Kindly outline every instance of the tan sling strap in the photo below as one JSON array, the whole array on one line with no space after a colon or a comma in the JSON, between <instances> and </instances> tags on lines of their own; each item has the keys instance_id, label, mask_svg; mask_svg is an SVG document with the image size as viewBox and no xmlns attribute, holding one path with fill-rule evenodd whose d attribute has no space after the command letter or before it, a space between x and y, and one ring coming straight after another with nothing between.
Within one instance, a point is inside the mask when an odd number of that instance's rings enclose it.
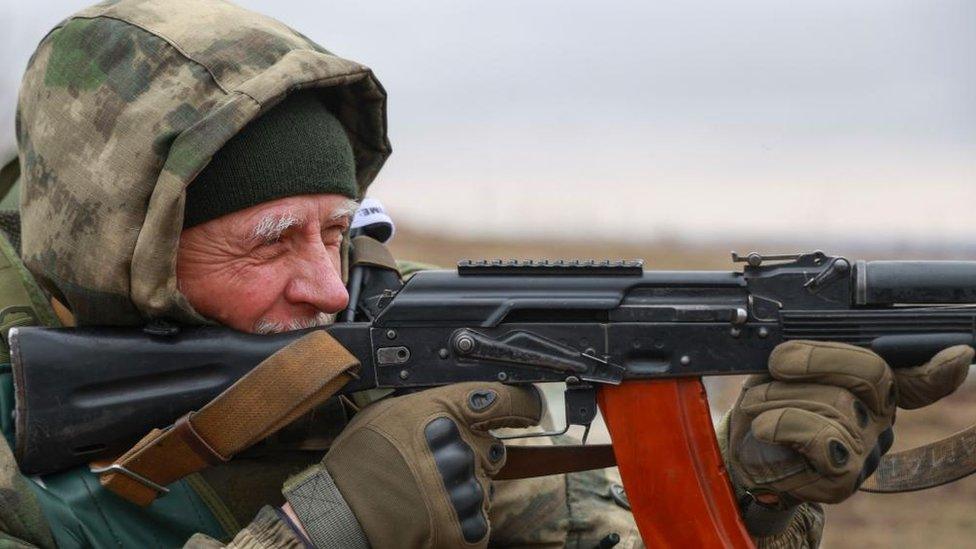
<instances>
[{"instance_id":1,"label":"tan sling strap","mask_svg":"<svg viewBox=\"0 0 976 549\"><path fill-rule=\"evenodd\" d=\"M917 447L883 456L875 473L864 482L860 489L867 492L888 493L896 493L920 490L942 485L965 477L976 472L976 424L946 438Z\"/></svg>"},{"instance_id":2,"label":"tan sling strap","mask_svg":"<svg viewBox=\"0 0 976 549\"><path fill-rule=\"evenodd\" d=\"M198 411L183 416L172 426L165 429L154 429L127 452L110 464L93 464L92 471L100 474L101 484L118 495L141 506L146 506L166 490L165 486L192 473L228 460L236 454L267 437L331 397L344 385L355 377L360 362L323 329L308 334L272 355Z\"/></svg>"}]
</instances>

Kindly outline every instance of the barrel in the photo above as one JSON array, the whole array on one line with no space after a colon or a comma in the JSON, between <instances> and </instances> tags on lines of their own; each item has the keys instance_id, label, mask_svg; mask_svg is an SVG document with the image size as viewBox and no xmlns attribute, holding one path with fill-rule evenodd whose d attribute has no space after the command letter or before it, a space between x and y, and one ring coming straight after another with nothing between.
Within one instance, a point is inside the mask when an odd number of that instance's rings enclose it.
<instances>
[{"instance_id":1,"label":"barrel","mask_svg":"<svg viewBox=\"0 0 976 549\"><path fill-rule=\"evenodd\" d=\"M976 261L857 261L855 268L855 305L942 304L976 304Z\"/></svg>"}]
</instances>

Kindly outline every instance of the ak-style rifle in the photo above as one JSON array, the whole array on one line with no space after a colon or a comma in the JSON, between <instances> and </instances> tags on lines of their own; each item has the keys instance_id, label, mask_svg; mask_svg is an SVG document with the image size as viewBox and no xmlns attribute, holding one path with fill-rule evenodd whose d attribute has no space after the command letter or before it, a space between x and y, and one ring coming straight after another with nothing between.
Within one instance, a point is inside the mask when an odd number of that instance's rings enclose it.
<instances>
[{"instance_id":1,"label":"ak-style rifle","mask_svg":"<svg viewBox=\"0 0 976 549\"><path fill-rule=\"evenodd\" d=\"M588 426L601 407L613 441L613 450L643 536L648 543L749 546L719 454L701 376L764 373L770 352L780 342L799 339L845 342L873 349L895 367L921 364L947 346L974 343L976 324L976 261L852 261L815 252L795 255L732 255L742 271L645 271L641 261L463 261L454 270L420 272L404 283L380 270L359 275L354 320L323 328L361 362L359 377L342 388L342 394L382 387L400 392L465 381L498 381L515 384L566 382L566 424ZM301 331L261 337L216 327L183 328L155 324L144 330L100 328L61 329L17 328L10 333L16 385L18 462L27 473L47 473L122 451L151 428L164 426L200 407L271 354L306 333ZM954 439L958 455L950 470L918 467L925 459L944 458L945 442L888 457L867 487L882 491L916 489L959 478L973 470L972 436Z\"/></svg>"}]
</instances>

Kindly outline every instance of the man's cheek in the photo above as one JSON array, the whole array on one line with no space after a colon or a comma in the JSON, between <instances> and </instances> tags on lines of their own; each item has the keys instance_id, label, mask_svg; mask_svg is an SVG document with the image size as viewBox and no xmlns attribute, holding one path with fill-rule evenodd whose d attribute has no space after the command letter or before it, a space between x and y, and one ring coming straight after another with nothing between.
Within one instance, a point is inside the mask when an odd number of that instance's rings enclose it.
<instances>
[{"instance_id":1,"label":"man's cheek","mask_svg":"<svg viewBox=\"0 0 976 549\"><path fill-rule=\"evenodd\" d=\"M247 302L245 306L264 309L272 307L276 302L284 299L290 279L273 270L259 273L243 284L242 295Z\"/></svg>"},{"instance_id":2,"label":"man's cheek","mask_svg":"<svg viewBox=\"0 0 976 549\"><path fill-rule=\"evenodd\" d=\"M281 277L277 269L265 265L263 268L251 269L241 273L234 281L225 288L227 291L223 299L226 324L238 329L250 331L258 320L267 314L283 296L288 279Z\"/></svg>"}]
</instances>

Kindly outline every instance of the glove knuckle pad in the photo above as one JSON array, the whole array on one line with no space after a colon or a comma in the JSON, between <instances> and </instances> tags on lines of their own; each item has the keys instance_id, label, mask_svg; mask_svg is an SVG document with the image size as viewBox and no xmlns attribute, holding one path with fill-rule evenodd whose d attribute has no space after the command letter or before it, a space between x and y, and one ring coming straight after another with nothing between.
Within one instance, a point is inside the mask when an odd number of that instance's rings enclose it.
<instances>
[{"instance_id":1,"label":"glove knuckle pad","mask_svg":"<svg viewBox=\"0 0 976 549\"><path fill-rule=\"evenodd\" d=\"M827 447L828 453L831 463L836 467L844 467L849 461L851 456L851 452L844 443L837 439L832 438L828 440Z\"/></svg>"},{"instance_id":2,"label":"glove knuckle pad","mask_svg":"<svg viewBox=\"0 0 976 549\"><path fill-rule=\"evenodd\" d=\"M462 535L468 543L474 543L484 538L488 532L488 523L483 510L485 492L476 474L475 452L463 439L457 424L448 417L439 417L428 422L424 429L425 438L451 504L457 514Z\"/></svg>"},{"instance_id":3,"label":"glove knuckle pad","mask_svg":"<svg viewBox=\"0 0 976 549\"><path fill-rule=\"evenodd\" d=\"M474 412L480 412L484 411L495 403L498 399L498 395L494 390L486 388L487 389L476 389L469 392L467 399L467 404L470 410Z\"/></svg>"},{"instance_id":4,"label":"glove knuckle pad","mask_svg":"<svg viewBox=\"0 0 976 549\"><path fill-rule=\"evenodd\" d=\"M506 450L504 445L500 442L494 442L489 446L488 453L488 458L491 463L496 464L505 458L506 454Z\"/></svg>"}]
</instances>

